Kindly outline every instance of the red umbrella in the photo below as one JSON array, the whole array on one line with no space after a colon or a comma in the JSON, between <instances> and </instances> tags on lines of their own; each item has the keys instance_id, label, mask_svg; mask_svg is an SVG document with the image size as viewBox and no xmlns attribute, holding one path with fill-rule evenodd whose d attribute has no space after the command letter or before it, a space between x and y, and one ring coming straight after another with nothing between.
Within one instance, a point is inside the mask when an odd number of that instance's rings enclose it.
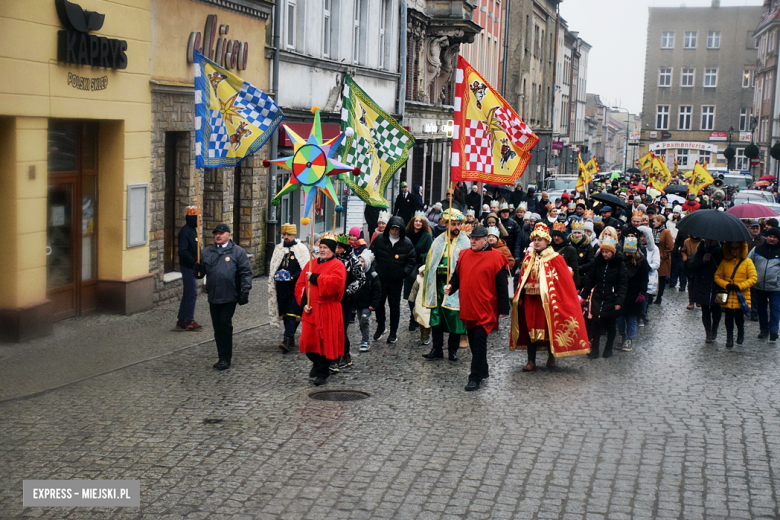
<instances>
[{"instance_id":1,"label":"red umbrella","mask_svg":"<svg viewBox=\"0 0 780 520\"><path fill-rule=\"evenodd\" d=\"M759 181L755 183L752 185L755 187L763 187L768 186L771 184L767 181Z\"/></svg>"},{"instance_id":2,"label":"red umbrella","mask_svg":"<svg viewBox=\"0 0 780 520\"><path fill-rule=\"evenodd\" d=\"M775 181L776 179L774 175L767 174L760 177L759 181Z\"/></svg>"},{"instance_id":3,"label":"red umbrella","mask_svg":"<svg viewBox=\"0 0 780 520\"><path fill-rule=\"evenodd\" d=\"M728 212L740 219L747 219L770 218L777 217L778 213L771 208L760 204L748 203L744 203L733 207L728 210Z\"/></svg>"}]
</instances>

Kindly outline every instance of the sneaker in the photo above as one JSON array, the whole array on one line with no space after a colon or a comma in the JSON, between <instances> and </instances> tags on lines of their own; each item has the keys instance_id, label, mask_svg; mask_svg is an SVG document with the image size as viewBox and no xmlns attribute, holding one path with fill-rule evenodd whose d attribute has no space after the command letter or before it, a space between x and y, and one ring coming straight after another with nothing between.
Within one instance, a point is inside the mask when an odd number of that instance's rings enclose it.
<instances>
[{"instance_id":1,"label":"sneaker","mask_svg":"<svg viewBox=\"0 0 780 520\"><path fill-rule=\"evenodd\" d=\"M624 337L622 334L618 334L615 341L618 346L618 347L624 343Z\"/></svg>"},{"instance_id":2,"label":"sneaker","mask_svg":"<svg viewBox=\"0 0 780 520\"><path fill-rule=\"evenodd\" d=\"M623 344L621 348L622 352L631 352L632 350L632 341L631 339L627 339Z\"/></svg>"},{"instance_id":3,"label":"sneaker","mask_svg":"<svg viewBox=\"0 0 780 520\"><path fill-rule=\"evenodd\" d=\"M338 373L339 371L339 360L338 358L334 360L333 360L330 365L329 367L330 373Z\"/></svg>"},{"instance_id":4,"label":"sneaker","mask_svg":"<svg viewBox=\"0 0 780 520\"><path fill-rule=\"evenodd\" d=\"M350 354L346 354L346 355L341 357L338 359L339 363L339 368L346 368L352 366L353 362L353 360Z\"/></svg>"},{"instance_id":5,"label":"sneaker","mask_svg":"<svg viewBox=\"0 0 780 520\"><path fill-rule=\"evenodd\" d=\"M389 344L395 343L397 342L397 338L396 333L392 332L388 335L387 342Z\"/></svg>"},{"instance_id":6,"label":"sneaker","mask_svg":"<svg viewBox=\"0 0 780 520\"><path fill-rule=\"evenodd\" d=\"M431 343L431 339L430 337L426 337L426 338L422 340L422 345L429 345Z\"/></svg>"},{"instance_id":7,"label":"sneaker","mask_svg":"<svg viewBox=\"0 0 780 520\"><path fill-rule=\"evenodd\" d=\"M637 325L639 327L645 327L645 321L641 319L639 319Z\"/></svg>"},{"instance_id":8,"label":"sneaker","mask_svg":"<svg viewBox=\"0 0 780 520\"><path fill-rule=\"evenodd\" d=\"M778 341L778 333L776 332L772 332L769 337L769 341L773 343Z\"/></svg>"},{"instance_id":9,"label":"sneaker","mask_svg":"<svg viewBox=\"0 0 780 520\"><path fill-rule=\"evenodd\" d=\"M378 341L384 333L385 331L384 327L378 327L374 335L373 334L373 339L376 341Z\"/></svg>"},{"instance_id":10,"label":"sneaker","mask_svg":"<svg viewBox=\"0 0 780 520\"><path fill-rule=\"evenodd\" d=\"M367 352L370 350L370 346L368 342L361 343L359 350L361 352Z\"/></svg>"}]
</instances>

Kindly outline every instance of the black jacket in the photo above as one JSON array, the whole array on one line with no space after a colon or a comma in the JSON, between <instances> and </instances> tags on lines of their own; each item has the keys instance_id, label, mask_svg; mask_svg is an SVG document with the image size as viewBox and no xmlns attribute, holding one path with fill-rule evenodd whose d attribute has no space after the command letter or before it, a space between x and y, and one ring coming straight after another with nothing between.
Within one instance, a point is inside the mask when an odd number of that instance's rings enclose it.
<instances>
[{"instance_id":1,"label":"black jacket","mask_svg":"<svg viewBox=\"0 0 780 520\"><path fill-rule=\"evenodd\" d=\"M517 187L510 196L510 204L514 205L516 209L520 204L522 202L527 201L526 196L521 187Z\"/></svg>"},{"instance_id":2,"label":"black jacket","mask_svg":"<svg viewBox=\"0 0 780 520\"><path fill-rule=\"evenodd\" d=\"M209 304L220 304L238 302L240 293L248 293L252 287L252 272L246 252L231 240L224 248L213 244L203 251L201 262L203 266L206 278L206 289L208 296Z\"/></svg>"},{"instance_id":3,"label":"black jacket","mask_svg":"<svg viewBox=\"0 0 780 520\"><path fill-rule=\"evenodd\" d=\"M358 291L353 302L354 309L364 309L369 307L378 308L381 302L381 284L373 263L367 272L365 272L365 282Z\"/></svg>"},{"instance_id":4,"label":"black jacket","mask_svg":"<svg viewBox=\"0 0 780 520\"><path fill-rule=\"evenodd\" d=\"M584 297L591 296L590 311L594 319L605 318L616 318L620 312L615 309L615 305L622 305L626 298L627 288L627 270L621 253L616 253L610 260L606 260L600 255L595 258L594 264L584 285L582 291Z\"/></svg>"},{"instance_id":5,"label":"black jacket","mask_svg":"<svg viewBox=\"0 0 780 520\"><path fill-rule=\"evenodd\" d=\"M414 197L407 189L407 194L399 193L395 200L393 215L401 217L406 225L412 219L416 210L416 205Z\"/></svg>"},{"instance_id":6,"label":"black jacket","mask_svg":"<svg viewBox=\"0 0 780 520\"><path fill-rule=\"evenodd\" d=\"M508 236L505 240L508 248L515 258L521 257L517 248L517 243L520 232L520 228L515 220L511 216L506 219L501 218L501 223L507 231Z\"/></svg>"},{"instance_id":7,"label":"black jacket","mask_svg":"<svg viewBox=\"0 0 780 520\"><path fill-rule=\"evenodd\" d=\"M570 239L570 244L574 249L577 255L580 280L584 283L585 279L587 279L590 270L593 264L595 256L595 250L591 241L587 236L584 235L579 244L573 244Z\"/></svg>"},{"instance_id":8,"label":"black jacket","mask_svg":"<svg viewBox=\"0 0 780 520\"><path fill-rule=\"evenodd\" d=\"M405 227L400 217L394 215L389 221L383 233L375 238L370 247L376 258L376 270L381 279L399 281L409 276L416 265L416 255L414 247L410 239L406 237ZM390 228L395 225L400 226L399 239L394 246L390 240Z\"/></svg>"},{"instance_id":9,"label":"black jacket","mask_svg":"<svg viewBox=\"0 0 780 520\"><path fill-rule=\"evenodd\" d=\"M690 267L692 275L689 287L689 297L692 302L702 305L716 305L715 296L720 288L714 281L714 276L720 263L723 259L722 247L718 245L715 250L710 252L712 258L707 262L704 261L704 255L708 252L705 245L705 241L703 239L699 244L698 248Z\"/></svg>"},{"instance_id":10,"label":"black jacket","mask_svg":"<svg viewBox=\"0 0 780 520\"><path fill-rule=\"evenodd\" d=\"M579 271L579 264L577 252L571 245L568 238L565 238L561 244L556 244L554 240L550 244L554 251L558 253L565 260L567 265L572 271L573 280L577 288L581 287Z\"/></svg>"},{"instance_id":11,"label":"black jacket","mask_svg":"<svg viewBox=\"0 0 780 520\"><path fill-rule=\"evenodd\" d=\"M636 301L640 293L647 296L647 291L650 269L647 259L643 257L640 263L634 266L630 266L626 265L627 273L627 287L626 296L621 309L621 313L626 316L640 316L643 312L644 304Z\"/></svg>"},{"instance_id":12,"label":"black jacket","mask_svg":"<svg viewBox=\"0 0 780 520\"><path fill-rule=\"evenodd\" d=\"M479 192L470 191L465 197L465 201L467 209L471 209L475 210L475 215L481 212L481 196Z\"/></svg>"},{"instance_id":13,"label":"black jacket","mask_svg":"<svg viewBox=\"0 0 780 520\"><path fill-rule=\"evenodd\" d=\"M179 262L181 266L192 269L197 261L198 248L197 233L197 215L186 215L185 219L186 223L179 232L178 239L178 246Z\"/></svg>"}]
</instances>

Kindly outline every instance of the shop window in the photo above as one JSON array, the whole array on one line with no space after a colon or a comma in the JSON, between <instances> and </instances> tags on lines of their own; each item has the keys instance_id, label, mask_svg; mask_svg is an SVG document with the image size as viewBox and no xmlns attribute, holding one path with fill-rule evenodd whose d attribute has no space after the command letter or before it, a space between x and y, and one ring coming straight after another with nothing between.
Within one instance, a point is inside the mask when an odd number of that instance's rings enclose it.
<instances>
[{"instance_id":1,"label":"shop window","mask_svg":"<svg viewBox=\"0 0 780 520\"><path fill-rule=\"evenodd\" d=\"M179 198L180 188L187 188L189 181L189 132L165 132L165 153L164 160L165 176L164 180L163 219L163 261L164 273L179 271L178 244L178 231L186 224L186 208L189 200Z\"/></svg>"}]
</instances>

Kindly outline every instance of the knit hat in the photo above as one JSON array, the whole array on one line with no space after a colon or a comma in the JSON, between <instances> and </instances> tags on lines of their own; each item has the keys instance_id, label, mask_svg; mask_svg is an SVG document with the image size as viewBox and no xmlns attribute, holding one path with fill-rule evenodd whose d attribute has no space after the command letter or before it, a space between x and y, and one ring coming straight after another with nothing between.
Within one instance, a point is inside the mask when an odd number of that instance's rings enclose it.
<instances>
[{"instance_id":1,"label":"knit hat","mask_svg":"<svg viewBox=\"0 0 780 520\"><path fill-rule=\"evenodd\" d=\"M281 225L281 233L284 234L297 235L297 228L295 224L286 223Z\"/></svg>"},{"instance_id":2,"label":"knit hat","mask_svg":"<svg viewBox=\"0 0 780 520\"><path fill-rule=\"evenodd\" d=\"M776 238L780 239L780 228L776 228L772 227L774 228L769 228L765 231L766 236L772 236Z\"/></svg>"},{"instance_id":3,"label":"knit hat","mask_svg":"<svg viewBox=\"0 0 780 520\"><path fill-rule=\"evenodd\" d=\"M611 236L606 235L602 238L600 247L604 250L610 251L614 253L616 252L617 244L617 240Z\"/></svg>"},{"instance_id":4,"label":"knit hat","mask_svg":"<svg viewBox=\"0 0 780 520\"><path fill-rule=\"evenodd\" d=\"M584 224L584 231L589 231L594 232L594 227L593 222L589 221L586 221Z\"/></svg>"},{"instance_id":5,"label":"knit hat","mask_svg":"<svg viewBox=\"0 0 780 520\"><path fill-rule=\"evenodd\" d=\"M632 236L628 236L630 237L626 237L623 246L623 253L636 253L638 248L637 238Z\"/></svg>"},{"instance_id":6,"label":"knit hat","mask_svg":"<svg viewBox=\"0 0 780 520\"><path fill-rule=\"evenodd\" d=\"M349 233L351 235L353 235L360 238L361 230L359 227L355 226L355 227L350 228Z\"/></svg>"},{"instance_id":7,"label":"knit hat","mask_svg":"<svg viewBox=\"0 0 780 520\"><path fill-rule=\"evenodd\" d=\"M533 214L529 212L526 212L523 217L523 221L529 221L532 217Z\"/></svg>"}]
</instances>

